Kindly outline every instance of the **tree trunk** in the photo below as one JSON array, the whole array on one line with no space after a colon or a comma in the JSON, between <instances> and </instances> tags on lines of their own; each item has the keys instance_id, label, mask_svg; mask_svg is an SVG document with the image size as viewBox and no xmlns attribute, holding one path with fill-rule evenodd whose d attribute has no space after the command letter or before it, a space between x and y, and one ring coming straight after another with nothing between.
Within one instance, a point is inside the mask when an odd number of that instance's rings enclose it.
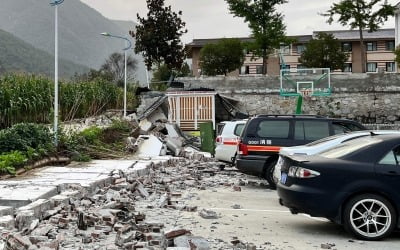
<instances>
[{"instance_id":1,"label":"tree trunk","mask_svg":"<svg viewBox=\"0 0 400 250\"><path fill-rule=\"evenodd\" d=\"M361 57L361 67L362 73L365 73L366 71L366 52L363 36L363 32L362 28L359 28L360 37L360 41Z\"/></svg>"},{"instance_id":2,"label":"tree trunk","mask_svg":"<svg viewBox=\"0 0 400 250\"><path fill-rule=\"evenodd\" d=\"M263 49L262 64L262 75L266 75L267 71L267 56L266 49Z\"/></svg>"}]
</instances>

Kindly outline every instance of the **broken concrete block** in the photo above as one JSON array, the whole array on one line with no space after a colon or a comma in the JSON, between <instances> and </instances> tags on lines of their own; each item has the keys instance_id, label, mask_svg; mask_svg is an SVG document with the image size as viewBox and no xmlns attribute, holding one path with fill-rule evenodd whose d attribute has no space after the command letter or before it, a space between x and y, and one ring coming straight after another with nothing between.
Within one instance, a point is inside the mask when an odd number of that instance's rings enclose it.
<instances>
[{"instance_id":1,"label":"broken concrete block","mask_svg":"<svg viewBox=\"0 0 400 250\"><path fill-rule=\"evenodd\" d=\"M214 211L210 210L202 209L199 213L200 216L205 219L216 219L218 218L218 214Z\"/></svg>"},{"instance_id":2,"label":"broken concrete block","mask_svg":"<svg viewBox=\"0 0 400 250\"><path fill-rule=\"evenodd\" d=\"M166 144L167 148L173 152L175 156L176 156L180 155L182 148L183 142L184 140L180 138L175 138L177 139L167 136L166 140Z\"/></svg>"},{"instance_id":3,"label":"broken concrete block","mask_svg":"<svg viewBox=\"0 0 400 250\"><path fill-rule=\"evenodd\" d=\"M14 217L10 215L8 215L0 217L0 227L11 230L15 228L15 222Z\"/></svg>"},{"instance_id":4,"label":"broken concrete block","mask_svg":"<svg viewBox=\"0 0 400 250\"><path fill-rule=\"evenodd\" d=\"M37 244L40 242L44 242L48 241L48 237L46 236L31 236L33 235L29 236L29 239L31 243L36 245Z\"/></svg>"},{"instance_id":5,"label":"broken concrete block","mask_svg":"<svg viewBox=\"0 0 400 250\"><path fill-rule=\"evenodd\" d=\"M192 249L201 250L209 250L210 248L209 242L204 238L203 237L193 236L189 236L183 235L185 236L180 236L174 239L174 243L176 247L184 247Z\"/></svg>"},{"instance_id":6,"label":"broken concrete block","mask_svg":"<svg viewBox=\"0 0 400 250\"><path fill-rule=\"evenodd\" d=\"M53 204L53 206L58 207L56 206L65 205L65 206L69 205L69 203L70 197L63 195L59 194L61 195L57 195L50 198L50 200Z\"/></svg>"},{"instance_id":7,"label":"broken concrete block","mask_svg":"<svg viewBox=\"0 0 400 250\"><path fill-rule=\"evenodd\" d=\"M142 134L146 134L153 128L153 124L149 121L146 119L144 119L140 121L139 126Z\"/></svg>"},{"instance_id":8,"label":"broken concrete block","mask_svg":"<svg viewBox=\"0 0 400 250\"><path fill-rule=\"evenodd\" d=\"M29 228L29 227L34 220L36 220L36 215L35 217L34 211L30 210L23 210L19 212L18 213L16 217L16 226L18 230L18 231L22 231L25 228Z\"/></svg>"},{"instance_id":9,"label":"broken concrete block","mask_svg":"<svg viewBox=\"0 0 400 250\"><path fill-rule=\"evenodd\" d=\"M14 211L13 207L7 206L0 206L0 217L3 216L9 215L13 215L13 211Z\"/></svg>"},{"instance_id":10,"label":"broken concrete block","mask_svg":"<svg viewBox=\"0 0 400 250\"><path fill-rule=\"evenodd\" d=\"M33 211L35 216L39 219L43 219L44 212L53 208L53 205L51 201L46 199L39 199L23 207L18 208L17 213L17 214L21 211Z\"/></svg>"},{"instance_id":11,"label":"broken concrete block","mask_svg":"<svg viewBox=\"0 0 400 250\"><path fill-rule=\"evenodd\" d=\"M46 236L50 231L51 230L55 227L54 226L49 224L43 224L39 225L36 229L32 231L31 235L34 236Z\"/></svg>"},{"instance_id":12,"label":"broken concrete block","mask_svg":"<svg viewBox=\"0 0 400 250\"><path fill-rule=\"evenodd\" d=\"M115 244L118 246L122 246L126 243L134 240L136 235L136 231L131 231L133 232L123 233L119 232L116 237L115 240Z\"/></svg>"},{"instance_id":13,"label":"broken concrete block","mask_svg":"<svg viewBox=\"0 0 400 250\"><path fill-rule=\"evenodd\" d=\"M160 156L163 148L163 144L156 136L152 135L142 135L137 139L136 144L138 148L136 154L134 155L141 157L149 157Z\"/></svg>"},{"instance_id":14,"label":"broken concrete block","mask_svg":"<svg viewBox=\"0 0 400 250\"><path fill-rule=\"evenodd\" d=\"M142 183L138 183L137 187L136 185L136 190L138 190L141 196L145 198L148 198L149 197L149 193L147 191L144 187Z\"/></svg>"},{"instance_id":15,"label":"broken concrete block","mask_svg":"<svg viewBox=\"0 0 400 250\"><path fill-rule=\"evenodd\" d=\"M23 236L18 233L16 234L9 234L6 240L6 248L4 249L11 250L25 250L29 249L32 245L28 238Z\"/></svg>"}]
</instances>

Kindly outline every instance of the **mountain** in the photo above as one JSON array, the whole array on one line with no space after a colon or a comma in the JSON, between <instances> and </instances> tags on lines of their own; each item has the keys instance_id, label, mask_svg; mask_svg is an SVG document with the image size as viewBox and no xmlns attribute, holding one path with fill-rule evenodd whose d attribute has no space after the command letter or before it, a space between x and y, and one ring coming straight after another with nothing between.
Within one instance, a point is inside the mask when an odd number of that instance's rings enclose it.
<instances>
[{"instance_id":1,"label":"mountain","mask_svg":"<svg viewBox=\"0 0 400 250\"><path fill-rule=\"evenodd\" d=\"M121 52L125 45L125 41L120 39L110 38L101 36L100 33L105 32L115 35L129 37L128 31L135 28L135 22L121 22L108 19L103 16L97 11L78 0L66 0L63 4L58 7L59 39L59 57L97 70L113 52ZM37 0L1 0L0 17L0 28L14 35L37 48L54 55L54 7L50 6L49 1ZM140 56L136 55L134 56L140 63L137 78L142 81L145 79L145 72L144 65ZM132 13L133 18L136 13Z\"/></svg>"},{"instance_id":2,"label":"mountain","mask_svg":"<svg viewBox=\"0 0 400 250\"><path fill-rule=\"evenodd\" d=\"M0 30L0 72L24 72L42 74L52 77L54 73L54 56L44 51L35 48L31 45L7 32ZM59 62L59 76L67 78L72 76L76 73L83 73L89 71L89 68L85 66L76 64L66 60L61 59Z\"/></svg>"}]
</instances>

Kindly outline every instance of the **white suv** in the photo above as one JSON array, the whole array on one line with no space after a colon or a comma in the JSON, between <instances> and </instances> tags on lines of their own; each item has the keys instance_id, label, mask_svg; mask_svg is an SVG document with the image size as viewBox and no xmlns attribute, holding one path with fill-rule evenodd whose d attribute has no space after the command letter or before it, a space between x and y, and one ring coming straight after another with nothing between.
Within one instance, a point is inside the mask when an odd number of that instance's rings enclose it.
<instances>
[{"instance_id":1,"label":"white suv","mask_svg":"<svg viewBox=\"0 0 400 250\"><path fill-rule=\"evenodd\" d=\"M235 158L236 152L237 150L238 140L243 129L245 124L246 124L247 120L239 120L235 121L225 121L219 124L218 125L216 141L215 158L222 161L233 163Z\"/></svg>"}]
</instances>

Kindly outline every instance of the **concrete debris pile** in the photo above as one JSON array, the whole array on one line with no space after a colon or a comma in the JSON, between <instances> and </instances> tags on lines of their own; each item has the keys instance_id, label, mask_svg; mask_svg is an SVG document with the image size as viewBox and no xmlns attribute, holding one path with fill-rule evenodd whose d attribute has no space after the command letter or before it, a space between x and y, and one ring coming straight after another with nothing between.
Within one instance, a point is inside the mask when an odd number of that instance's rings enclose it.
<instances>
[{"instance_id":1,"label":"concrete debris pile","mask_svg":"<svg viewBox=\"0 0 400 250\"><path fill-rule=\"evenodd\" d=\"M138 123L131 133L131 137L127 138L127 150L139 157L148 157L168 155L181 156L186 147L189 147L197 151L199 150L200 144L197 138L188 138L180 129L176 124L168 123L165 119L153 121L154 122L144 119Z\"/></svg>"},{"instance_id":2,"label":"concrete debris pile","mask_svg":"<svg viewBox=\"0 0 400 250\"><path fill-rule=\"evenodd\" d=\"M98 187L91 192L77 184L69 184L63 192L49 199L40 199L26 206L18 208L15 213L15 218L9 215L9 221L2 221L0 225L4 244L0 249L10 250L29 249L179 249L233 249L235 244L215 239L208 239L191 234L190 228L180 227L177 222L182 212L197 212L201 218L210 219L217 219L220 215L212 211L204 209L198 211L197 207L186 205L187 201L194 198L193 191L206 189L221 186L233 187L243 182L235 183L239 174L235 171L221 170L221 163L217 162L201 153L194 150L186 150L181 154L185 157L172 157L166 162L152 164L149 174L140 176L119 170L110 172L111 184L102 188Z\"/></svg>"}]
</instances>

